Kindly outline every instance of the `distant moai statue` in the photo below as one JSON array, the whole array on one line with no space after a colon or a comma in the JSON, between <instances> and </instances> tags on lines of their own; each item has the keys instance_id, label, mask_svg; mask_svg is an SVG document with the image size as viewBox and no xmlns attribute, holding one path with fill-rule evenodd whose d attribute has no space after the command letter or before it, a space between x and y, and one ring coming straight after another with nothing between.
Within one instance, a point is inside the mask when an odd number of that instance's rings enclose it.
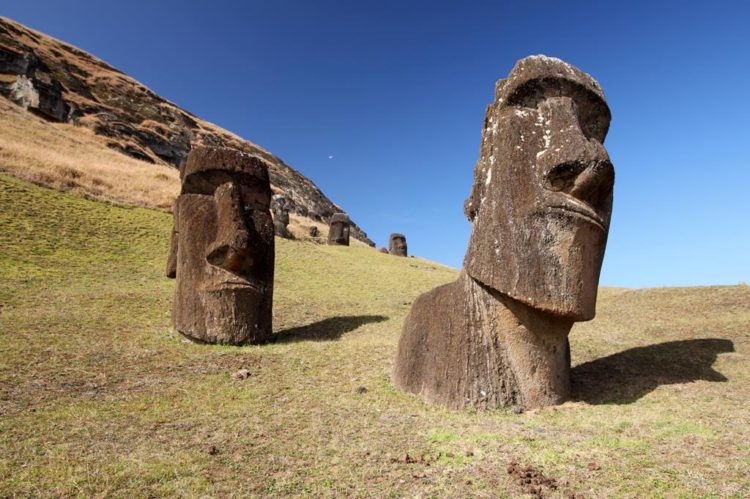
<instances>
[{"instance_id":1,"label":"distant moai statue","mask_svg":"<svg viewBox=\"0 0 750 499\"><path fill-rule=\"evenodd\" d=\"M319 235L319 230L317 226L311 226L308 232L310 237L317 238Z\"/></svg>"},{"instance_id":2,"label":"distant moai statue","mask_svg":"<svg viewBox=\"0 0 750 499\"><path fill-rule=\"evenodd\" d=\"M172 240L167 266L167 277L176 278L172 315L174 328L187 337L201 342L235 344L259 344L268 340L272 332L272 305L274 274L274 227L269 208L271 193L267 165L262 159L232 149L196 146L189 154L180 171L181 191L175 202Z\"/></svg>"},{"instance_id":3,"label":"distant moai statue","mask_svg":"<svg viewBox=\"0 0 750 499\"><path fill-rule=\"evenodd\" d=\"M420 395L425 401L455 408L470 406L479 408L516 407L527 409L562 403L570 396L570 357L568 334L574 322L594 318L599 275L610 223L614 170L603 144L612 117L600 86L591 76L558 59L535 55L519 61L506 79L497 82L494 103L488 108L483 128L480 157L475 168L474 183L464 211L474 224L460 279L417 297L406 319L399 342L392 379L397 387Z\"/></svg>"},{"instance_id":4,"label":"distant moai statue","mask_svg":"<svg viewBox=\"0 0 750 499\"><path fill-rule=\"evenodd\" d=\"M271 204L271 212L273 217L274 229L276 235L288 239L292 237L287 227L289 223L289 210L287 206L286 198L281 194L272 195Z\"/></svg>"},{"instance_id":5,"label":"distant moai statue","mask_svg":"<svg viewBox=\"0 0 750 499\"><path fill-rule=\"evenodd\" d=\"M328 239L328 245L342 245L349 246L350 226L350 218L344 213L334 213L330 219Z\"/></svg>"},{"instance_id":6,"label":"distant moai statue","mask_svg":"<svg viewBox=\"0 0 750 499\"><path fill-rule=\"evenodd\" d=\"M406 239L403 234L395 233L391 233L389 240L389 253L392 255L405 257L408 256Z\"/></svg>"}]
</instances>

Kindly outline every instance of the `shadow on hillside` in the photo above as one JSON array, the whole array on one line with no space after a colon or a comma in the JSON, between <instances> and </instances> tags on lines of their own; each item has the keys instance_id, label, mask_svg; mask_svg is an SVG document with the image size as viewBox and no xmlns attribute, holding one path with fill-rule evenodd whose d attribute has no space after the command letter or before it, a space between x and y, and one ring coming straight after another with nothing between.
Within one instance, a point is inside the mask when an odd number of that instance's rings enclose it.
<instances>
[{"instance_id":1,"label":"shadow on hillside","mask_svg":"<svg viewBox=\"0 0 750 499\"><path fill-rule=\"evenodd\" d=\"M730 340L713 338L674 341L629 349L606 357L581 364L572 368L572 398L592 404L628 404L634 402L661 385L691 382L701 380L716 382L724 382L729 380L711 367L719 354L734 351L734 345Z\"/></svg>"},{"instance_id":2,"label":"shadow on hillside","mask_svg":"<svg viewBox=\"0 0 750 499\"><path fill-rule=\"evenodd\" d=\"M274 334L271 341L279 343L285 342L308 341L329 341L339 339L343 334L354 330L365 324L386 321L388 317L380 315L363 315L361 316L345 316L328 318L308 325L291 328L280 331Z\"/></svg>"}]
</instances>

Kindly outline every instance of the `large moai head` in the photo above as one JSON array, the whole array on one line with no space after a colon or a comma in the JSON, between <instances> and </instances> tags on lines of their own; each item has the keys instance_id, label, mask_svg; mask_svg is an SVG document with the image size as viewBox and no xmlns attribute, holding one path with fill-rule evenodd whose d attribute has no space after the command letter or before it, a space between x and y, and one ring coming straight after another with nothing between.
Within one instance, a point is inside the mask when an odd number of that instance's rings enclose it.
<instances>
[{"instance_id":1,"label":"large moai head","mask_svg":"<svg viewBox=\"0 0 750 499\"><path fill-rule=\"evenodd\" d=\"M175 329L186 336L202 342L238 344L266 342L272 332L272 305L274 270L274 227L269 208L271 193L267 165L260 159L235 150L222 148L196 147L189 154L181 169L181 191L174 205L174 225L167 275L176 279L172 316Z\"/></svg>"},{"instance_id":2,"label":"large moai head","mask_svg":"<svg viewBox=\"0 0 750 499\"><path fill-rule=\"evenodd\" d=\"M408 256L407 245L405 235L397 233L390 234L389 243L389 253L392 255L401 256L405 257Z\"/></svg>"},{"instance_id":3,"label":"large moai head","mask_svg":"<svg viewBox=\"0 0 750 499\"><path fill-rule=\"evenodd\" d=\"M344 213L334 213L330 220L329 226L328 245L342 245L349 246L350 224L349 216Z\"/></svg>"},{"instance_id":4,"label":"large moai head","mask_svg":"<svg viewBox=\"0 0 750 499\"><path fill-rule=\"evenodd\" d=\"M482 137L480 158L476 166L473 188L465 206L466 215L473 223L471 239L464 263L467 274L484 285L536 309L573 320L588 320L594 317L599 274L605 249L611 214L614 170L603 144L609 125L611 115L600 86L591 76L558 59L532 55L519 61L506 79L497 82L494 102L487 110Z\"/></svg>"}]
</instances>

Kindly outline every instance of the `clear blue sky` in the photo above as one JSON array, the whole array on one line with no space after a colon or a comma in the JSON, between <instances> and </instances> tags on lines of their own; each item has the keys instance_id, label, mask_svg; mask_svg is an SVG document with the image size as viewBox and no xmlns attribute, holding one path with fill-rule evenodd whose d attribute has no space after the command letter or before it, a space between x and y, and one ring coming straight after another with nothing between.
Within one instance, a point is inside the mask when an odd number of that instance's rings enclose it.
<instances>
[{"instance_id":1,"label":"clear blue sky","mask_svg":"<svg viewBox=\"0 0 750 499\"><path fill-rule=\"evenodd\" d=\"M593 75L603 87L614 116L606 144L616 169L614 215L600 284L633 287L750 283L750 1L532 1L287 0L190 2L171 0L7 0L0 7L0 14L80 47L138 79L165 98L268 149L313 180L335 202L341 205L379 246L386 246L391 231L407 235L410 253L460 268L471 227L462 214L477 157L485 106L491 102L495 80L505 76L517 60L532 53L559 57Z\"/></svg>"}]
</instances>

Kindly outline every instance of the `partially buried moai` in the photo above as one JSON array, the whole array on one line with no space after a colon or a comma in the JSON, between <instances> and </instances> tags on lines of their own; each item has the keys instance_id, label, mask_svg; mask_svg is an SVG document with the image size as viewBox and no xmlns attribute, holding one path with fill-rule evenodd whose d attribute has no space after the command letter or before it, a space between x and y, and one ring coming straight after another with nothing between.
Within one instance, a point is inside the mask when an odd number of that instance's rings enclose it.
<instances>
[{"instance_id":1,"label":"partially buried moai","mask_svg":"<svg viewBox=\"0 0 750 499\"><path fill-rule=\"evenodd\" d=\"M558 59L534 55L518 62L507 78L497 83L494 102L487 110L472 190L465 204L466 215L474 224L460 279L419 296L406 319L398 347L392 380L397 387L420 395L426 401L455 408L470 406L482 408L509 407L528 409L561 403L570 396L570 358L568 334L574 322L594 318L599 275L610 223L614 170L603 144L610 122L610 113L600 86L592 77Z\"/></svg>"},{"instance_id":2,"label":"partially buried moai","mask_svg":"<svg viewBox=\"0 0 750 499\"><path fill-rule=\"evenodd\" d=\"M328 245L342 245L349 246L350 224L349 216L344 213L334 213L331 218L329 224Z\"/></svg>"},{"instance_id":3,"label":"partially buried moai","mask_svg":"<svg viewBox=\"0 0 750 499\"><path fill-rule=\"evenodd\" d=\"M392 255L401 256L405 257L408 256L406 239L404 235L398 233L394 233L390 235L389 242L389 253Z\"/></svg>"},{"instance_id":4,"label":"partially buried moai","mask_svg":"<svg viewBox=\"0 0 750 499\"><path fill-rule=\"evenodd\" d=\"M285 197L280 194L272 195L271 206L271 210L273 218L274 228L276 235L285 238L291 238L291 235L287 227L290 220L289 211Z\"/></svg>"},{"instance_id":5,"label":"partially buried moai","mask_svg":"<svg viewBox=\"0 0 750 499\"><path fill-rule=\"evenodd\" d=\"M174 328L187 337L201 342L235 344L259 344L268 340L272 332L272 305L274 274L274 227L269 208L271 193L267 165L259 158L231 149L207 147L194 147L181 168L181 191L175 203L172 241L166 275L176 279L172 316Z\"/></svg>"}]
</instances>

